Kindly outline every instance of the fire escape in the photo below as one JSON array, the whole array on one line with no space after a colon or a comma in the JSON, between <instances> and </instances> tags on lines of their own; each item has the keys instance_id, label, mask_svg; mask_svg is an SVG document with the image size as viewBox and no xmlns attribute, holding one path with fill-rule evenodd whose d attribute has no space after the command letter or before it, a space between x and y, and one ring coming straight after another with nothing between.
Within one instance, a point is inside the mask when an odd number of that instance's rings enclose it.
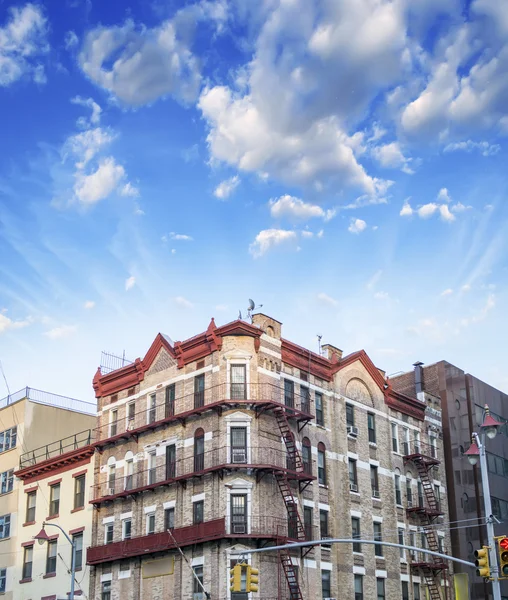
<instances>
[{"instance_id":1,"label":"fire escape","mask_svg":"<svg viewBox=\"0 0 508 600\"><path fill-rule=\"evenodd\" d=\"M441 552L435 527L437 518L443 514L433 486L430 472L435 467L440 464L435 447L427 446L415 441L412 445L408 443L403 461L413 463L418 473L423 491L423 498L419 498L418 506L408 507L408 512L418 517L427 541L428 549L435 552ZM422 559L412 562L411 568L422 574L428 589L430 600L447 600L447 588L441 585L441 577L446 578L448 566L444 559L439 557L425 554ZM422 446L426 446L425 452Z\"/></svg>"}]
</instances>

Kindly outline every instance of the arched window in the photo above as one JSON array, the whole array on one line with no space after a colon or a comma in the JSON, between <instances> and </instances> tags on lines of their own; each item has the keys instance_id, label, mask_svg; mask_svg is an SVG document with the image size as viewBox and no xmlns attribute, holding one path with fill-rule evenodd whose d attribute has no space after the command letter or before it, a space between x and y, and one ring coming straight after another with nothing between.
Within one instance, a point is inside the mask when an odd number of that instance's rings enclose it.
<instances>
[{"instance_id":1,"label":"arched window","mask_svg":"<svg viewBox=\"0 0 508 600\"><path fill-rule=\"evenodd\" d=\"M130 451L128 451L125 456L124 479L125 486L125 490L129 490L133 488L133 453Z\"/></svg>"},{"instance_id":2,"label":"arched window","mask_svg":"<svg viewBox=\"0 0 508 600\"><path fill-rule=\"evenodd\" d=\"M201 427L195 431L194 438L194 472L202 471L204 468L204 431Z\"/></svg>"},{"instance_id":3,"label":"arched window","mask_svg":"<svg viewBox=\"0 0 508 600\"><path fill-rule=\"evenodd\" d=\"M304 471L305 473L312 474L312 463L311 444L309 439L305 437L302 441L302 459Z\"/></svg>"},{"instance_id":4,"label":"arched window","mask_svg":"<svg viewBox=\"0 0 508 600\"><path fill-rule=\"evenodd\" d=\"M326 485L327 481L326 472L326 449L324 444L320 442L318 445L318 484Z\"/></svg>"}]
</instances>

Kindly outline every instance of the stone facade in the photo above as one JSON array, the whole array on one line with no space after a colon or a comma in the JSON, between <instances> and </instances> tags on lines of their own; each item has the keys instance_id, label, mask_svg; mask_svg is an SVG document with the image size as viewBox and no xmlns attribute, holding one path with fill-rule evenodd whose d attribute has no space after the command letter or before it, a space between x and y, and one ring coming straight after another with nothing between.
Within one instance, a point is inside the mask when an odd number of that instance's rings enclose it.
<instances>
[{"instance_id":1,"label":"stone facade","mask_svg":"<svg viewBox=\"0 0 508 600\"><path fill-rule=\"evenodd\" d=\"M374 539L374 525L380 526L383 541L398 543L402 530L407 544L412 531L420 535L419 525L407 512L407 488L413 500L418 497L417 468L404 460L404 440L429 444L428 434L440 438L439 427L424 420L425 404L398 395L390 403L391 388L364 352L343 357L340 350L328 346L328 357L319 356L281 339L281 324L265 315L255 315L253 326L239 321L219 328L212 322L206 333L171 347L161 339L137 365L94 380L99 402L99 448L95 468L93 541L89 554L91 584L90 597L128 600L170 598L198 600L200 590L191 574L191 564L201 573L204 587L213 599L246 600L249 595L229 593L230 552L240 550L260 574L259 591L251 594L253 600L291 597L284 570L277 551L249 554L249 550L294 538L288 526L288 509L278 483L281 472L295 470L287 460L291 455L278 421L289 423L306 475L289 482L308 538L352 538L352 517L359 518L361 538ZM360 552L353 552L351 544L314 545L303 553L293 551L288 558L297 570L300 596L293 589L293 598L355 598L355 579L363 584L363 598L379 597L383 585L386 600L400 600L403 586L409 590L408 598L424 598L424 579L410 567L411 553L386 547L376 556L373 545L363 544ZM246 431L245 457L232 451L232 429ZM432 483L446 499L442 465L435 466ZM181 554L165 531L170 518L173 538L180 540ZM378 484L373 494L372 467L377 467ZM348 436L346 413L355 418ZM450 547L444 527L442 531L444 549ZM442 460L439 439L436 444L436 456ZM203 531L203 538L193 537L193 531ZM275 416L282 405L285 418ZM448 520L444 501L442 521ZM350 461L354 461L355 479L351 473ZM401 486L397 504L396 480ZM131 539L125 540L127 526Z\"/></svg>"}]
</instances>

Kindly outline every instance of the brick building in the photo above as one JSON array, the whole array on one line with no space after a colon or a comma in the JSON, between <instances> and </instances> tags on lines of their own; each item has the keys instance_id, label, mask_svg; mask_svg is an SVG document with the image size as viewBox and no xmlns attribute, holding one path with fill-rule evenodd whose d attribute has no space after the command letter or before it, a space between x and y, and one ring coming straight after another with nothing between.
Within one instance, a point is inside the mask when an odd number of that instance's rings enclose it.
<instances>
[{"instance_id":1,"label":"brick building","mask_svg":"<svg viewBox=\"0 0 508 600\"><path fill-rule=\"evenodd\" d=\"M238 320L219 327L212 320L206 331L183 342L174 343L159 333L143 359L105 375L98 371L93 381L98 401L97 455L91 503L95 506L92 545L86 556L91 569L90 598L106 600L204 599L201 587L192 576L190 564L213 599L246 600L248 595L229 593L229 574L232 550L243 550L251 564L260 570L260 587L253 599L367 598L423 600L427 586L432 599L443 598L448 580L446 564L422 554L360 543L310 547L300 551L249 554L249 549L274 545L281 542L330 537L377 539L425 544L434 549L449 547L446 531L437 524L448 519L442 464L439 402L430 414L423 402L394 391L363 350L343 357L340 349L326 344L320 356L281 337L281 323L263 314L255 314L252 324Z\"/></svg>"},{"instance_id":2,"label":"brick building","mask_svg":"<svg viewBox=\"0 0 508 600\"><path fill-rule=\"evenodd\" d=\"M492 416L504 424L497 436L486 443L488 469L493 513L503 524L495 524L495 535L505 535L508 516L508 395L446 361L442 361L426 366L416 362L414 370L390 379L393 388L413 397L429 397L438 398L442 405L444 454L447 466L447 486L450 519L455 522L461 521L451 531L452 555L474 562L474 550L487 543L485 528L476 525L484 522L484 506L479 466L472 467L463 452L469 448L473 431L479 431L479 426L483 421L485 403L489 406ZM475 575L475 569L455 563L455 572L468 572L471 581L472 599L488 598L492 588ZM508 597L508 581L501 581L501 592L503 599Z\"/></svg>"}]
</instances>

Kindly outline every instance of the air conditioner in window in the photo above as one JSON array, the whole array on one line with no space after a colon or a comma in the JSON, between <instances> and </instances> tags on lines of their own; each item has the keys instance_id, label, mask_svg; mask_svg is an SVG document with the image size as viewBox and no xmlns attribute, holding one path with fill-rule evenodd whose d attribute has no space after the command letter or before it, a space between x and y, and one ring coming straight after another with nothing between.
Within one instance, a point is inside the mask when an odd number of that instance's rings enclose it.
<instances>
[{"instance_id":1,"label":"air conditioner in window","mask_svg":"<svg viewBox=\"0 0 508 600\"><path fill-rule=\"evenodd\" d=\"M347 434L349 437L356 438L358 435L358 429L356 426L352 426L350 425L348 426L347 427Z\"/></svg>"},{"instance_id":2,"label":"air conditioner in window","mask_svg":"<svg viewBox=\"0 0 508 600\"><path fill-rule=\"evenodd\" d=\"M115 493L115 488L113 487L111 487L107 489L108 493L108 495L114 495Z\"/></svg>"},{"instance_id":3,"label":"air conditioner in window","mask_svg":"<svg viewBox=\"0 0 508 600\"><path fill-rule=\"evenodd\" d=\"M247 532L247 527L246 523L233 523L232 526L233 531L231 531L235 534L246 534Z\"/></svg>"},{"instance_id":4,"label":"air conditioner in window","mask_svg":"<svg viewBox=\"0 0 508 600\"><path fill-rule=\"evenodd\" d=\"M235 452L232 456L232 463L236 464L239 463L247 463L247 456L245 452Z\"/></svg>"},{"instance_id":5,"label":"air conditioner in window","mask_svg":"<svg viewBox=\"0 0 508 600\"><path fill-rule=\"evenodd\" d=\"M135 425L134 420L135 419L129 419L128 425L127 427L127 431L131 431L133 430Z\"/></svg>"},{"instance_id":6,"label":"air conditioner in window","mask_svg":"<svg viewBox=\"0 0 508 600\"><path fill-rule=\"evenodd\" d=\"M322 600L337 600L334 598L325 598Z\"/></svg>"},{"instance_id":7,"label":"air conditioner in window","mask_svg":"<svg viewBox=\"0 0 508 600\"><path fill-rule=\"evenodd\" d=\"M358 485L356 484L350 483L349 485L350 491L354 492L358 492Z\"/></svg>"},{"instance_id":8,"label":"air conditioner in window","mask_svg":"<svg viewBox=\"0 0 508 600\"><path fill-rule=\"evenodd\" d=\"M380 498L380 494L379 490L373 490L372 493L372 497L375 498L379 499Z\"/></svg>"}]
</instances>

